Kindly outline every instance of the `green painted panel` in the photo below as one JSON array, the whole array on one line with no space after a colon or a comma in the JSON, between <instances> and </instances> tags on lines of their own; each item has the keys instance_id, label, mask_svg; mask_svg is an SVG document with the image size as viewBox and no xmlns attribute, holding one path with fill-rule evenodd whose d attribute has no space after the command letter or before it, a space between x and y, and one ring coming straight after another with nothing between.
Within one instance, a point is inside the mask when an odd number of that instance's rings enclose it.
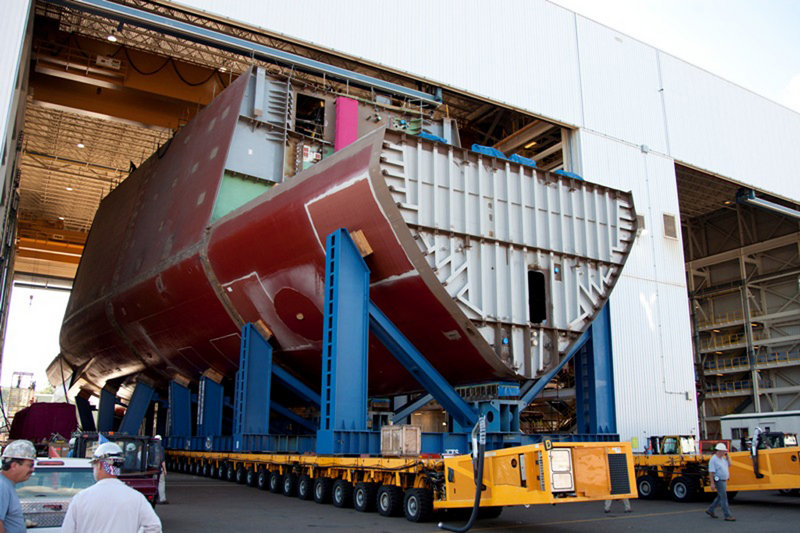
<instances>
[{"instance_id":1,"label":"green painted panel","mask_svg":"<svg viewBox=\"0 0 800 533\"><path fill-rule=\"evenodd\" d=\"M225 172L221 183L212 214L211 222L215 221L260 195L269 190L275 184L272 182L240 176L238 176Z\"/></svg>"}]
</instances>

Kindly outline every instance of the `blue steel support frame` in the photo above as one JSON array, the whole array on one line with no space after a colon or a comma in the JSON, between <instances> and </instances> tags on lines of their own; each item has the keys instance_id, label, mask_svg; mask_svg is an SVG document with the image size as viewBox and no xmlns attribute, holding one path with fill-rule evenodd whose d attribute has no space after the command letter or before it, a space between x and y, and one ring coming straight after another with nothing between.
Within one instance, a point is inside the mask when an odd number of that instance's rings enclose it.
<instances>
[{"instance_id":1,"label":"blue steel support frame","mask_svg":"<svg viewBox=\"0 0 800 533\"><path fill-rule=\"evenodd\" d=\"M117 20L130 23L203 44L209 44L225 50L267 61L290 66L302 71L311 72L370 89L376 89L410 99L437 105L441 103L441 89L437 87L435 95L413 89L290 53L181 21L105 0L50 0L55 3L84 10Z\"/></svg>"},{"instance_id":2,"label":"blue steel support frame","mask_svg":"<svg viewBox=\"0 0 800 533\"><path fill-rule=\"evenodd\" d=\"M191 425L191 394L190 389L175 381L171 381L169 385L169 394L168 401L169 403L168 412L170 423L170 437L189 438L192 432Z\"/></svg>"},{"instance_id":3,"label":"blue steel support frame","mask_svg":"<svg viewBox=\"0 0 800 533\"><path fill-rule=\"evenodd\" d=\"M144 382L137 383L132 396L122 420L118 431L125 434L134 435L138 434L140 427L149 407L154 391L152 387Z\"/></svg>"},{"instance_id":4,"label":"blue steel support frame","mask_svg":"<svg viewBox=\"0 0 800 533\"><path fill-rule=\"evenodd\" d=\"M396 423L406 418L421 408L433 399L432 394L425 394L416 399L407 403L401 407L390 416L391 423Z\"/></svg>"},{"instance_id":5,"label":"blue steel support frame","mask_svg":"<svg viewBox=\"0 0 800 533\"><path fill-rule=\"evenodd\" d=\"M576 356L575 368L577 424L578 433L617 433L616 421L611 334L609 304L606 304L590 326L590 340Z\"/></svg>"},{"instance_id":6,"label":"blue steel support frame","mask_svg":"<svg viewBox=\"0 0 800 533\"><path fill-rule=\"evenodd\" d=\"M100 393L100 398L98 408L98 413L97 428L98 432L108 432L114 430L114 412L116 401L116 394L106 389L102 389Z\"/></svg>"},{"instance_id":7,"label":"blue steel support frame","mask_svg":"<svg viewBox=\"0 0 800 533\"><path fill-rule=\"evenodd\" d=\"M200 381L198 396L198 408L197 435L201 437L209 437L220 436L222 431L222 418L224 395L223 387L208 377L204 375Z\"/></svg>"},{"instance_id":8,"label":"blue steel support frame","mask_svg":"<svg viewBox=\"0 0 800 533\"><path fill-rule=\"evenodd\" d=\"M340 229L327 236L326 243L325 297L324 313L320 427L317 433L317 454L343 453L342 442L336 431L366 432L367 412L368 341L369 269L346 230Z\"/></svg>"},{"instance_id":9,"label":"blue steel support frame","mask_svg":"<svg viewBox=\"0 0 800 533\"><path fill-rule=\"evenodd\" d=\"M78 412L79 418L82 431L92 432L96 431L96 427L94 419L92 415L92 407L87 399L79 396L75 398L76 405Z\"/></svg>"},{"instance_id":10,"label":"blue steel support frame","mask_svg":"<svg viewBox=\"0 0 800 533\"><path fill-rule=\"evenodd\" d=\"M241 446L242 436L246 434L265 435L269 433L269 418L272 372L272 346L261 336L253 325L248 323L243 326L240 357L240 365L236 375L236 384L234 410L234 447Z\"/></svg>"},{"instance_id":11,"label":"blue steel support frame","mask_svg":"<svg viewBox=\"0 0 800 533\"><path fill-rule=\"evenodd\" d=\"M370 330L387 348L393 355L411 374L442 406L460 425L467 427L474 426L478 418L478 414L468 403L463 400L453 388L398 329L370 300L369 307L369 318Z\"/></svg>"}]
</instances>

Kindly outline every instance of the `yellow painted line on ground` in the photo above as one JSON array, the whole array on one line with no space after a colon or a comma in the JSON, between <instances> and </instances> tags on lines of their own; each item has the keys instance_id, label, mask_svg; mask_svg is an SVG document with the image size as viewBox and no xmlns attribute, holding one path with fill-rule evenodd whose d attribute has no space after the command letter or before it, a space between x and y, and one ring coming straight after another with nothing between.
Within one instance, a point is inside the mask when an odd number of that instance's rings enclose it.
<instances>
[{"instance_id":1,"label":"yellow painted line on ground","mask_svg":"<svg viewBox=\"0 0 800 533\"><path fill-rule=\"evenodd\" d=\"M485 531L500 530L520 528L540 526L573 524L595 522L606 522L610 519L617 520L621 519L626 520L638 518L654 517L674 515L685 514L693 512L700 512L704 510L701 508L682 511L659 513L653 513L641 514L629 513L624 516L615 516L613 517L605 515L601 517L593 518L589 519L571 520L548 522L539 522L523 524L506 525L481 528L472 528L473 531Z\"/></svg>"}]
</instances>

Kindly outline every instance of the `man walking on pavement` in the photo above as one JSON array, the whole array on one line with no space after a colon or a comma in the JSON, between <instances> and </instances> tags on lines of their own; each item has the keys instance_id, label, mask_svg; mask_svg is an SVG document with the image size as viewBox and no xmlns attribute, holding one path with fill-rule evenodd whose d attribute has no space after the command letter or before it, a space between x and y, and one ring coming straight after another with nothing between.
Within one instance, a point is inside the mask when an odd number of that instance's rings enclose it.
<instances>
[{"instance_id":1,"label":"man walking on pavement","mask_svg":"<svg viewBox=\"0 0 800 533\"><path fill-rule=\"evenodd\" d=\"M737 520L731 514L729 508L726 487L729 476L729 470L730 460L727 456L727 449L724 443L718 443L715 447L715 453L710 459L708 467L710 479L710 485L712 490L716 490L717 495L710 506L705 512L712 518L717 518L715 511L716 507L721 506L725 521L733 521Z\"/></svg>"},{"instance_id":2,"label":"man walking on pavement","mask_svg":"<svg viewBox=\"0 0 800 533\"><path fill-rule=\"evenodd\" d=\"M36 456L35 446L29 440L17 440L8 444L2 452L2 476L0 476L0 533L22 533L26 531L26 526L20 502L15 489L15 484L28 480L34 471L34 463Z\"/></svg>"},{"instance_id":3,"label":"man walking on pavement","mask_svg":"<svg viewBox=\"0 0 800 533\"><path fill-rule=\"evenodd\" d=\"M131 488L117 478L120 473L120 466L124 461L123 451L116 443L106 442L97 447L93 455L94 476L97 482L74 496L68 508L62 527L62 533L135 533L139 532L152 533L160 533L162 529L160 520L149 503L141 493Z\"/></svg>"}]
</instances>

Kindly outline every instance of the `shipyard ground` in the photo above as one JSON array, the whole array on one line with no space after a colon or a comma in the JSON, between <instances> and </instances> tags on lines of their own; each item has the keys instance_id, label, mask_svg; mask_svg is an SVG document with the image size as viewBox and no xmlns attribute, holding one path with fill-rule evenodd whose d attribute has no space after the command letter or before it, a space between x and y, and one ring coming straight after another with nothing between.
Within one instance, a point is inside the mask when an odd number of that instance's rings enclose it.
<instances>
[{"instance_id":1,"label":"shipyard ground","mask_svg":"<svg viewBox=\"0 0 800 533\"><path fill-rule=\"evenodd\" d=\"M258 532L307 531L436 532L436 522L420 524L411 523L403 518L385 518L375 513L359 513L351 509L339 509L331 505L321 505L224 481L176 473L169 473L167 491L170 504L156 508L167 533L185 533L203 531ZM604 515L602 502L583 503L549 506L507 508L499 518L479 521L471 531L510 532L530 531L545 532L612 532L623 531L674 532L698 530L711 531L784 532L794 530L797 524L800 497L782 496L775 492L739 493L732 508L738 522L727 522L711 519L703 512L708 502L681 504L665 500L648 501L632 500L633 513L623 513L621 502L615 502L611 513ZM461 526L467 518L463 515L454 517L450 523Z\"/></svg>"}]
</instances>

